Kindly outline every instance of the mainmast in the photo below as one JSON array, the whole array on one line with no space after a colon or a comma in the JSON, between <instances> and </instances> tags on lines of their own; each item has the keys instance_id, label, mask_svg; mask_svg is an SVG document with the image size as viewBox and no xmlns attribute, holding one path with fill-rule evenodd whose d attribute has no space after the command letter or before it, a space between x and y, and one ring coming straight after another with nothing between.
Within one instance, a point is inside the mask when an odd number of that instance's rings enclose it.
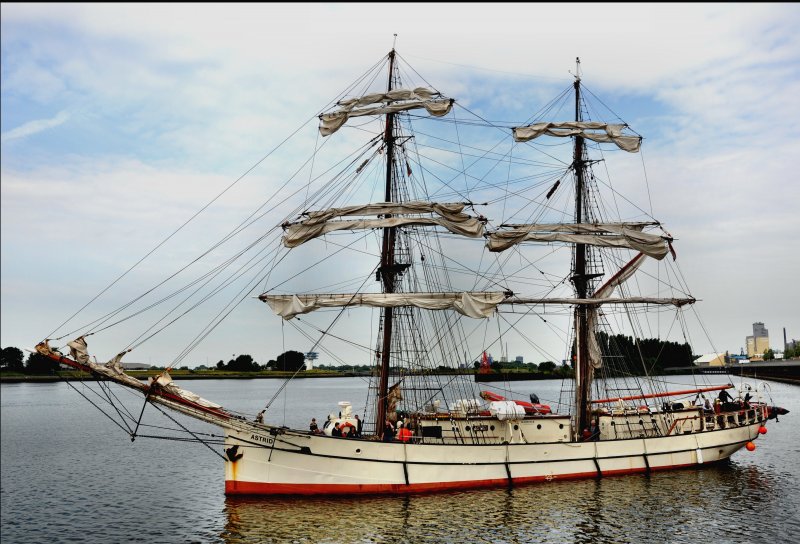
<instances>
[{"instance_id":1,"label":"mainmast","mask_svg":"<svg viewBox=\"0 0 800 544\"><path fill-rule=\"evenodd\" d=\"M589 393L590 387L588 343L589 335L594 333L588 330L587 309L585 305L578 305L575 310L576 346L575 381L576 407L576 433L579 438L584 428L588 427L590 406L589 401ZM583 222L584 198L584 137L575 135L573 163L576 187L575 192L575 221L578 225ZM582 299L587 298L588 286L588 281L586 261L586 243L575 243L574 266L572 279L575 289L577 298ZM582 120L580 105L580 59L576 58L577 66L574 85L575 93L575 120L578 124Z\"/></svg>"},{"instance_id":2,"label":"mainmast","mask_svg":"<svg viewBox=\"0 0 800 544\"><path fill-rule=\"evenodd\" d=\"M379 387L377 398L377 413L375 425L376 434L382 439L388 410L388 384L393 321L393 307L386 307L383 312L383 319L382 323L383 335L380 356ZM393 293L395 289L395 247L396 227L391 227L384 228L379 275L381 279L384 293ZM395 113L387 113L384 139L386 151L386 165L385 202L393 202L394 124ZM392 91L395 56L395 51L393 48L389 54L389 69L387 93Z\"/></svg>"}]
</instances>

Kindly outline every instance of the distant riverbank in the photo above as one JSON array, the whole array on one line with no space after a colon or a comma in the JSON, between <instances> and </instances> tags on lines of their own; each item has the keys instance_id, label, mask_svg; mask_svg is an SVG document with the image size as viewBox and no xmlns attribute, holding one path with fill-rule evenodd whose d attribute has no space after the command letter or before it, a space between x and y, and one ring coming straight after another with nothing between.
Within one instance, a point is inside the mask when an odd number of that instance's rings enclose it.
<instances>
[{"instance_id":1,"label":"distant riverbank","mask_svg":"<svg viewBox=\"0 0 800 544\"><path fill-rule=\"evenodd\" d=\"M230 379L284 379L294 376L292 372L271 371L265 372L241 372L172 370L169 375L175 380ZM96 381L96 378L87 373L74 371L64 371L51 375L28 375L16 373L0 373L0 383L43 383L63 381ZM294 378L324 378L369 376L369 374L348 372L307 371L298 373ZM160 370L150 370L140 371L128 370L126 374L143 381L158 374Z\"/></svg>"},{"instance_id":2,"label":"distant riverbank","mask_svg":"<svg viewBox=\"0 0 800 544\"><path fill-rule=\"evenodd\" d=\"M170 376L175 380L232 379L246 380L259 379L286 379L292 377L296 379L364 377L368 378L371 374L367 372L356 372L320 370L302 371L298 373L280 371L236 372L213 370L180 370L174 369L170 371ZM66 370L55 374L41 375L29 375L11 372L0 372L0 383L45 383L63 381L97 381L97 378L83 372ZM126 374L143 381L158 374L163 370L152 369L148 370L127 370ZM535 374L518 372L527 379L558 379L560 375L539 373ZM454 370L453 372L437 371L436 374L444 375L475 374L473 370ZM494 381L512 380L517 371L495 375Z\"/></svg>"}]
</instances>

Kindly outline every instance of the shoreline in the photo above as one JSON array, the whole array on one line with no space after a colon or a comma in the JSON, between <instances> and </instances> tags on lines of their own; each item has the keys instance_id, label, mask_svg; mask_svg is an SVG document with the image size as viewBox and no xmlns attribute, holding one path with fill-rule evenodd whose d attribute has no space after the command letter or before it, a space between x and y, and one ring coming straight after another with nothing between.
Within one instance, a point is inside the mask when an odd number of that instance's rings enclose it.
<instances>
[{"instance_id":1,"label":"shoreline","mask_svg":"<svg viewBox=\"0 0 800 544\"><path fill-rule=\"evenodd\" d=\"M53 375L14 375L8 376L0 375L0 383L50 383L64 381L98 381L102 379L83 373L66 373ZM256 373L249 375L244 373L240 374L192 374L170 373L173 381L215 379L236 379L241 380L264 379L285 379L291 377L292 373L275 373L278 375L268 375ZM336 378L343 377L368 377L368 374L350 373L313 373L315 374L302 375L298 374L294 379ZM145 373L129 371L125 373L144 382L150 377L158 375L159 371L149 371Z\"/></svg>"},{"instance_id":2,"label":"shoreline","mask_svg":"<svg viewBox=\"0 0 800 544\"><path fill-rule=\"evenodd\" d=\"M792 359L779 363L755 364L732 367L685 367L672 369L664 375L683 374L727 374L731 376L745 375L751 378L769 380L796 385L800 385L800 360ZM217 379L215 380L231 380L285 379L290 378L301 379L371 377L370 372L349 372L311 371L298 373L278 371L256 372L195 371L175 370L169 373L174 381ZM10 374L0 373L0 383L50 383L62 381L100 381L101 379L84 372L72 371L64 371L56 374L44 375L29 375L14 373ZM497 374L481 375L476 372L453 372L436 374L452 376L459 375L474 376L477 383L528 380L533 381L540 380L563 379L561 375L536 374L522 371ZM130 370L125 373L139 380L144 381L159 374L162 370ZM769 372L780 369L784 372Z\"/></svg>"}]
</instances>

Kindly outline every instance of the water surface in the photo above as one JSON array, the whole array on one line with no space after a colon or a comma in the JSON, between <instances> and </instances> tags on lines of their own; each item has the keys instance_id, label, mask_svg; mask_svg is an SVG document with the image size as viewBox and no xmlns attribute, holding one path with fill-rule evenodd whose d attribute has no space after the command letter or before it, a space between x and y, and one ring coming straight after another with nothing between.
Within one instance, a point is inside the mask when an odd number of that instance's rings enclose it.
<instances>
[{"instance_id":1,"label":"water surface","mask_svg":"<svg viewBox=\"0 0 800 544\"><path fill-rule=\"evenodd\" d=\"M578 481L557 481L506 489L467 491L431 495L321 498L225 498L221 447L211 450L198 443L141 438L131 442L127 434L66 383L1 385L0 394L2 451L0 501L2 543L65 542L377 543L462 542L510 543L515 542L704 543L782 543L800 540L800 445L800 387L771 382L772 396L793 412L770 424L768 434L757 441L755 452L739 451L729 463L696 469ZM365 384L360 378L296 379L267 411L267 422L305 428L311 417L324 418L346 399L360 412L366 399ZM205 397L252 416L264 407L283 382L281 380L195 380L179 384ZM535 391L546 402L559 398L560 381L512 383L522 398ZM142 421L155 426L139 429L146 434L178 435L159 428L177 425L148 405ZM142 405L142 397L116 387L112 392L137 417ZM221 435L217 428L177 416L177 421L208 438ZM99 402L96 385L73 384L93 402Z\"/></svg>"}]
</instances>

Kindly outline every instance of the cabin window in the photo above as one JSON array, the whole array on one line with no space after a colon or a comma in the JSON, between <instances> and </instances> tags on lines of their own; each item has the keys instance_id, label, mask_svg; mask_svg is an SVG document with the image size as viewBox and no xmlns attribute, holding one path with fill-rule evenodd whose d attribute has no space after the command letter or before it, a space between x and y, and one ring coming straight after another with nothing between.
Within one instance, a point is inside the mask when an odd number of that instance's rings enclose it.
<instances>
[{"instance_id":1,"label":"cabin window","mask_svg":"<svg viewBox=\"0 0 800 544\"><path fill-rule=\"evenodd\" d=\"M423 426L422 429L422 437L437 438L442 439L442 426Z\"/></svg>"}]
</instances>

